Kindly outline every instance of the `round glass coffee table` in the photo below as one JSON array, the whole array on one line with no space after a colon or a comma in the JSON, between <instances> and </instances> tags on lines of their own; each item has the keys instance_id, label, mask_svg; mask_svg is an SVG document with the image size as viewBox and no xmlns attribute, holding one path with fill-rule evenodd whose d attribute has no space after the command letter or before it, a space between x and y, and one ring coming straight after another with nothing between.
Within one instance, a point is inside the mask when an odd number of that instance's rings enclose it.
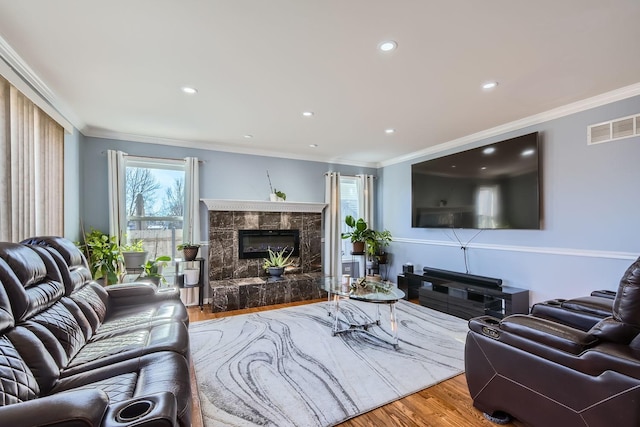
<instances>
[{"instance_id":1,"label":"round glass coffee table","mask_svg":"<svg viewBox=\"0 0 640 427\"><path fill-rule=\"evenodd\" d=\"M322 287L328 294L328 301L333 301L333 311L329 311L329 315L332 315L334 319L333 323L332 334L334 336L345 333L358 332L366 333L390 344L397 350L399 346L398 339L397 321L395 311L395 304L406 295L404 292L391 283L385 282L362 281L349 286L343 285L339 279L331 278L323 278L322 283ZM376 318L368 322L354 324L348 321L341 315L340 308L340 299L349 299L369 303L376 304ZM389 342L374 334L369 331L371 326L380 326L380 304L385 304L389 306L390 314L390 324L392 340L393 341Z\"/></svg>"}]
</instances>

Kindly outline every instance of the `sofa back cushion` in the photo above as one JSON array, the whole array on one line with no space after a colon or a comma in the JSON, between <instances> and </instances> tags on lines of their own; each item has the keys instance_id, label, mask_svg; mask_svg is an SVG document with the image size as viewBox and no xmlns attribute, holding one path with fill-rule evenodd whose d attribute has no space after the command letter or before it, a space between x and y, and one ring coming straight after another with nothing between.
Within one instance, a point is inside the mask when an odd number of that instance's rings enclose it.
<instances>
[{"instance_id":1,"label":"sofa back cushion","mask_svg":"<svg viewBox=\"0 0 640 427\"><path fill-rule=\"evenodd\" d=\"M20 355L11 341L4 334L0 338L0 406L3 406L26 401L37 398L40 392L39 386L35 378L30 369Z\"/></svg>"},{"instance_id":2,"label":"sofa back cushion","mask_svg":"<svg viewBox=\"0 0 640 427\"><path fill-rule=\"evenodd\" d=\"M0 280L3 284L9 299L14 319L18 323L29 318L38 313L45 310L63 297L65 290L61 281L60 272L50 254L42 248L33 248L16 243L0 242L0 258L5 261L0 266Z\"/></svg>"},{"instance_id":3,"label":"sofa back cushion","mask_svg":"<svg viewBox=\"0 0 640 427\"><path fill-rule=\"evenodd\" d=\"M87 281L93 280L91 274L86 258L80 249L71 241L62 237L52 236L43 236L41 237L32 237L21 242L21 243L34 246L39 246L47 248L55 255L54 259L57 263L61 273L63 283L66 288L66 294L69 295L77 288L82 286Z\"/></svg>"},{"instance_id":4,"label":"sofa back cushion","mask_svg":"<svg viewBox=\"0 0 640 427\"><path fill-rule=\"evenodd\" d=\"M613 317L617 320L640 329L640 257L625 271L620 282L613 306Z\"/></svg>"}]
</instances>

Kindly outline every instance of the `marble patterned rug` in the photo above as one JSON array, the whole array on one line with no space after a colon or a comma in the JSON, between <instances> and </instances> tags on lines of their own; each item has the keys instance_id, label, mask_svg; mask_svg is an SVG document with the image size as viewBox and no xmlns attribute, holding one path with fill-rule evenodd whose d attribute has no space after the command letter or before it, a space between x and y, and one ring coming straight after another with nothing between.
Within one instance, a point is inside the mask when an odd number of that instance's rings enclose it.
<instances>
[{"instance_id":1,"label":"marble patterned rug","mask_svg":"<svg viewBox=\"0 0 640 427\"><path fill-rule=\"evenodd\" d=\"M331 426L457 375L464 370L463 352L467 321L402 300L395 306L399 326L399 350L385 342L390 340L389 311L387 306L379 306L382 317L381 325L369 328L376 336L358 332L331 336L332 317L328 315L328 303L324 302L192 323L190 327L191 348L205 427L224 426ZM378 305L349 301L341 303L342 313L355 323L373 317Z\"/></svg>"}]
</instances>

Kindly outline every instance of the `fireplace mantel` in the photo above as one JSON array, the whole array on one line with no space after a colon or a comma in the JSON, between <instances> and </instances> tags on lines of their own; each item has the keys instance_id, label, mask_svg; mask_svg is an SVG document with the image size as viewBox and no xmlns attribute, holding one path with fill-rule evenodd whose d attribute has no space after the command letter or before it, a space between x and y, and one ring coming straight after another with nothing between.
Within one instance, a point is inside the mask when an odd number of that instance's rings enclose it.
<instances>
[{"instance_id":1,"label":"fireplace mantel","mask_svg":"<svg viewBox=\"0 0 640 427\"><path fill-rule=\"evenodd\" d=\"M294 202L280 202L262 201L240 200L208 199L200 199L207 207L209 211L238 211L249 212L253 211L258 212L294 212L321 213L326 206L326 203Z\"/></svg>"}]
</instances>

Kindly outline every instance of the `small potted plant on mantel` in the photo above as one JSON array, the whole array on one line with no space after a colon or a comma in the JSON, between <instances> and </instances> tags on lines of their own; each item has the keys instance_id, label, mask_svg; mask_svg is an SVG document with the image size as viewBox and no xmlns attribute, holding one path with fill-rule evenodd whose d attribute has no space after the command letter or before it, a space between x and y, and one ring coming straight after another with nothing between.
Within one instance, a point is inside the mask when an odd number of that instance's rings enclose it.
<instances>
[{"instance_id":1,"label":"small potted plant on mantel","mask_svg":"<svg viewBox=\"0 0 640 427\"><path fill-rule=\"evenodd\" d=\"M193 261L196 259L197 255L200 246L201 245L189 242L185 242L177 246L178 250L183 252L184 260L187 261Z\"/></svg>"},{"instance_id":2,"label":"small potted plant on mantel","mask_svg":"<svg viewBox=\"0 0 640 427\"><path fill-rule=\"evenodd\" d=\"M289 260L293 251L289 250L287 255L288 248L286 247L281 250L275 252L268 248L269 258L264 258L263 268L270 276L275 277L280 277L284 273L285 267L286 267L292 264Z\"/></svg>"}]
</instances>

